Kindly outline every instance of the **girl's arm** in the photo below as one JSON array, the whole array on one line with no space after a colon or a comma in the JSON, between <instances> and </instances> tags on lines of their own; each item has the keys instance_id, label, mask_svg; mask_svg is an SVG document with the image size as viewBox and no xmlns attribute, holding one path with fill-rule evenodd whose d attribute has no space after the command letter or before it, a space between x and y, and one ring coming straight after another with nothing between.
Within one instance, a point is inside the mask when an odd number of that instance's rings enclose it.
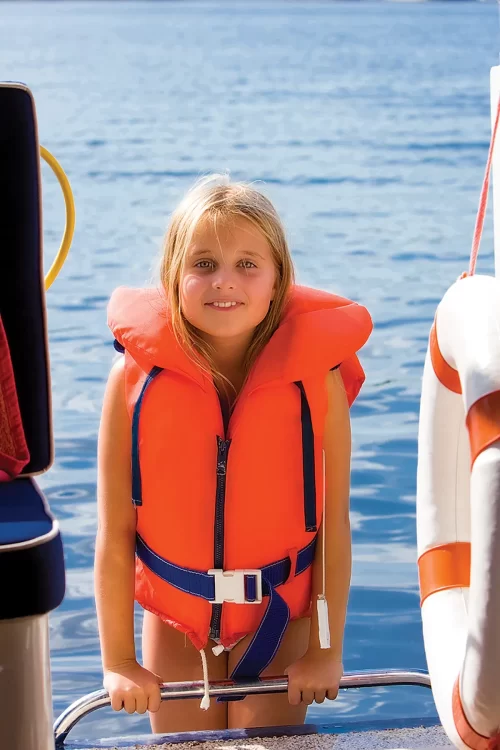
<instances>
[{"instance_id":1,"label":"girl's arm","mask_svg":"<svg viewBox=\"0 0 500 750\"><path fill-rule=\"evenodd\" d=\"M325 496L326 509L324 518L326 543L325 570L326 583L325 594L328 605L330 636L330 649L320 649L317 607L317 597L323 593L323 525L319 527L318 541L313 568L311 629L308 649L305 656L286 670L289 678L289 700L292 705L297 705L302 701L310 705L314 701L321 704L326 698L333 699L337 696L340 679L343 672L342 659L343 639L351 573L351 539L349 515L351 438L349 407L340 371L336 370L329 373L327 378L328 408L325 427L324 442L326 483Z\"/></svg>"},{"instance_id":2,"label":"girl's arm","mask_svg":"<svg viewBox=\"0 0 500 750\"><path fill-rule=\"evenodd\" d=\"M326 479L325 518L326 555L325 560L326 588L325 593L328 604L331 649L320 651L341 663L346 613L351 577L351 535L349 515L351 436L349 408L342 378L338 369L329 373L327 380L328 404L324 441ZM312 611L310 642L309 649L319 649L319 631L316 601L318 596L323 593L323 528L320 526L313 568Z\"/></svg>"},{"instance_id":3,"label":"girl's arm","mask_svg":"<svg viewBox=\"0 0 500 750\"><path fill-rule=\"evenodd\" d=\"M95 558L95 593L104 675L104 686L109 690L114 710L120 710L123 706L130 714L134 711L156 710L160 706L158 679L137 664L134 640L134 578L135 554L136 513L131 500L131 425L125 402L124 364L122 356L111 369L104 398L98 443L98 525Z\"/></svg>"}]
</instances>

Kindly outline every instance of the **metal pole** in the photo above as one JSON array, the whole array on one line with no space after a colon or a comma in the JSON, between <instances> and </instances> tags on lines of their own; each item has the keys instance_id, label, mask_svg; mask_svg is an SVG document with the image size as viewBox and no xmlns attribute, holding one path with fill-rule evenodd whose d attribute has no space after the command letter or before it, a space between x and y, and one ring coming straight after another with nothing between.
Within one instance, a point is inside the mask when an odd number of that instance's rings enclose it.
<instances>
[{"instance_id":1,"label":"metal pole","mask_svg":"<svg viewBox=\"0 0 500 750\"><path fill-rule=\"evenodd\" d=\"M429 674L420 670L382 670L376 672L364 671L356 673L347 673L341 678L340 689L399 685L413 685L431 688ZM80 720L95 710L110 705L109 694L104 690L100 690L82 697L71 705L59 716L54 725L55 740L59 746L63 744L68 734ZM288 688L288 681L286 677L277 677L236 684L228 680L210 683L210 697L218 697L257 694L284 693ZM166 683L161 686L161 701L179 699L202 698L204 693L203 682L178 682L176 683Z\"/></svg>"},{"instance_id":2,"label":"metal pole","mask_svg":"<svg viewBox=\"0 0 500 750\"><path fill-rule=\"evenodd\" d=\"M48 614L0 621L0 733L1 747L10 750L54 750L54 739L51 725L53 720L49 656L49 643Z\"/></svg>"}]
</instances>

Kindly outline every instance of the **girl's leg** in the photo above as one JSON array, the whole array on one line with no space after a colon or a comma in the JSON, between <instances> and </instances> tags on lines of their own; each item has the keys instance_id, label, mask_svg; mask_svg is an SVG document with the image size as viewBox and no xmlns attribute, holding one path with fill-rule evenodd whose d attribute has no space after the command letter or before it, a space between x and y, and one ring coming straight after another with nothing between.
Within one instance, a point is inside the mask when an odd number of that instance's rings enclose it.
<instances>
[{"instance_id":1,"label":"girl's leg","mask_svg":"<svg viewBox=\"0 0 500 750\"><path fill-rule=\"evenodd\" d=\"M194 681L203 680L201 655L183 634L161 621L159 617L145 610L143 626L143 663L144 667L159 675L164 682ZM164 733L203 730L227 729L227 705L212 699L210 708L206 711L200 709L201 699L184 699L162 702L159 712L149 714L153 733ZM206 651L209 680L222 680L227 678L227 655L226 652L215 658L209 645Z\"/></svg>"},{"instance_id":2,"label":"girl's leg","mask_svg":"<svg viewBox=\"0 0 500 750\"><path fill-rule=\"evenodd\" d=\"M249 696L240 702L228 702L228 728L242 728L272 726L295 725L303 724L307 709L306 705L293 706L289 704L287 693L274 695ZM289 622L281 645L274 659L266 670L265 669L261 676L282 676L286 668L299 659L306 653L309 641L310 621L309 617ZM229 653L228 674L232 672L250 642L252 636L248 636Z\"/></svg>"}]
</instances>

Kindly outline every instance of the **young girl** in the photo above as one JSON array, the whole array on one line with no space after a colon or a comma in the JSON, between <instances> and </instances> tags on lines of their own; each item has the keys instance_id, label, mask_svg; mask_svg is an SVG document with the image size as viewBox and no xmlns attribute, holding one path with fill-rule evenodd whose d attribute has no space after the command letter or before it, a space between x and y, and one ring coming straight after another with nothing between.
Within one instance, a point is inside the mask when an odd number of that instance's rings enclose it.
<instances>
[{"instance_id":1,"label":"young girl","mask_svg":"<svg viewBox=\"0 0 500 750\"><path fill-rule=\"evenodd\" d=\"M95 574L97 607L105 683L114 709L150 714L154 733L303 723L308 704L336 698L342 673L342 646L351 567L349 512L350 436L349 408L365 378L355 354L371 334L371 319L364 307L330 294L294 285L292 263L281 221L269 200L251 187L216 177L199 181L175 211L165 240L160 289L117 289L109 304L109 324L123 357L112 367L104 399L98 454L98 525ZM208 680L244 680L288 674L288 695L250 696L241 701L209 703ZM206 683L203 704L190 700L160 704L160 682L202 680ZM133 597L144 607L143 667L135 659Z\"/></svg>"}]
</instances>

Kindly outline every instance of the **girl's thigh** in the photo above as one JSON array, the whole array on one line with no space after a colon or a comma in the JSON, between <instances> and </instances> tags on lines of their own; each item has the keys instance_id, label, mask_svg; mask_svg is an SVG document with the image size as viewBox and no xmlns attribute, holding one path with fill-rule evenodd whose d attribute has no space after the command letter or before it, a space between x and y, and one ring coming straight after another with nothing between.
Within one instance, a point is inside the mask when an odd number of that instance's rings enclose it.
<instances>
[{"instance_id":1,"label":"girl's thigh","mask_svg":"<svg viewBox=\"0 0 500 750\"><path fill-rule=\"evenodd\" d=\"M198 681L203 679L201 656L184 634L165 624L155 614L145 611L144 616L142 640L143 663L145 668L159 675L164 682ZM153 733L163 733L218 729L227 729L227 703L218 703L212 698L210 708L206 711L200 709L201 698L162 702L159 712L149 714ZM222 680L227 678L227 653L215 657L209 645L206 651L209 680Z\"/></svg>"},{"instance_id":2,"label":"girl's thigh","mask_svg":"<svg viewBox=\"0 0 500 750\"><path fill-rule=\"evenodd\" d=\"M241 728L271 726L296 725L304 723L307 705L293 706L289 704L287 693L273 695L249 696L240 702L228 703L228 728ZM261 676L282 676L286 668L299 659L306 653L309 641L310 618L304 618L289 623L279 650L268 668L263 672ZM252 637L248 636L233 649L229 655L228 673L231 674L247 647Z\"/></svg>"}]
</instances>

